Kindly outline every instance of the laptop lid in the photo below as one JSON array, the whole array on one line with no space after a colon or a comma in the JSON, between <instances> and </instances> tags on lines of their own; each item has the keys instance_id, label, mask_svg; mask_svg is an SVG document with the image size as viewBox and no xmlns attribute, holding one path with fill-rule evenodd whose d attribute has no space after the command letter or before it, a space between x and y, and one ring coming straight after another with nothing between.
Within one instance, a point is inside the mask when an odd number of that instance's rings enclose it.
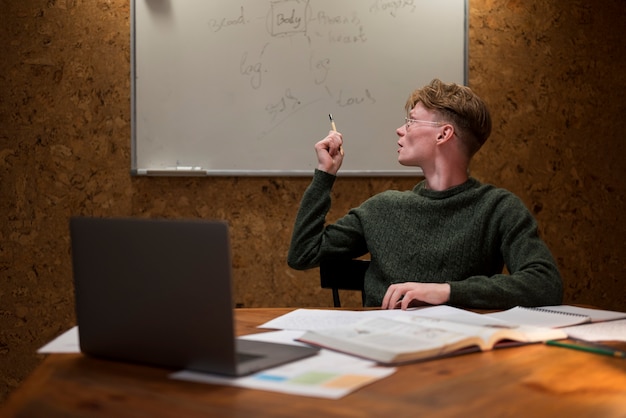
<instances>
[{"instance_id":1,"label":"laptop lid","mask_svg":"<svg viewBox=\"0 0 626 418\"><path fill-rule=\"evenodd\" d=\"M81 350L86 354L116 360L229 375L242 375L314 354L314 348L235 339L234 329L230 247L228 225L224 221L77 217L70 220L76 310Z\"/></svg>"}]
</instances>

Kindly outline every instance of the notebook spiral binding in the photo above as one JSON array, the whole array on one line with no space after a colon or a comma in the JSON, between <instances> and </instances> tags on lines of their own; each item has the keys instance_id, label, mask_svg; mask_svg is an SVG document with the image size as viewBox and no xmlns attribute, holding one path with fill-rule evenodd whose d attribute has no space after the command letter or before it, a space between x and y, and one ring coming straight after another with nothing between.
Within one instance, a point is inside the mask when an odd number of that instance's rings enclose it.
<instances>
[{"instance_id":1,"label":"notebook spiral binding","mask_svg":"<svg viewBox=\"0 0 626 418\"><path fill-rule=\"evenodd\" d=\"M546 313L562 315L579 317L583 318L587 318L587 315L576 313L571 312L567 312L552 310L543 308L529 307L520 307L523 309L533 311L537 311Z\"/></svg>"}]
</instances>

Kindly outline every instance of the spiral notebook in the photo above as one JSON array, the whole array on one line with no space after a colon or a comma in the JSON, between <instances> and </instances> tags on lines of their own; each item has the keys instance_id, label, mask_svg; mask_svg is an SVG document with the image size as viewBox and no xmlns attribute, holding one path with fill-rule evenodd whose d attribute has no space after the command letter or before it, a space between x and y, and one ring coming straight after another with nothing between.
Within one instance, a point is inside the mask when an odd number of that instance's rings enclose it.
<instances>
[{"instance_id":1,"label":"spiral notebook","mask_svg":"<svg viewBox=\"0 0 626 418\"><path fill-rule=\"evenodd\" d=\"M509 323L521 325L528 325L553 328L557 328L589 323L609 321L626 318L626 313L614 311L585 308L568 305L557 305L555 306L531 307L524 307L518 306L504 311L487 314L486 315Z\"/></svg>"}]
</instances>

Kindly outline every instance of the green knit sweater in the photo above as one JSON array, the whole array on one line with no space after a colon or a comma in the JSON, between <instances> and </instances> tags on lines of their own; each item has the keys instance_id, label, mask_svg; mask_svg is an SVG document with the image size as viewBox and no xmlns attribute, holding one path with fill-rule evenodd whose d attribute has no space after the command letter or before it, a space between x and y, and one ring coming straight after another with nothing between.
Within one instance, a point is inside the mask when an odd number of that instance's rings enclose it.
<instances>
[{"instance_id":1,"label":"green knit sweater","mask_svg":"<svg viewBox=\"0 0 626 418\"><path fill-rule=\"evenodd\" d=\"M562 281L556 264L548 248L538 235L536 222L519 198L506 190L482 184L473 177L463 184L444 191L433 191L425 188L425 182L418 183L412 191L386 191L372 197L333 224L326 225L326 216L331 204L331 190L336 177L316 169L312 182L303 196L296 220L288 256L288 265L296 270L317 267L322 258L355 258L370 253L371 262L365 278L366 306L379 306L389 284L407 281L449 283L451 288L449 304L468 308L503 309L518 305L533 306L561 304L562 299ZM505 264L509 274L502 274Z\"/></svg>"}]
</instances>

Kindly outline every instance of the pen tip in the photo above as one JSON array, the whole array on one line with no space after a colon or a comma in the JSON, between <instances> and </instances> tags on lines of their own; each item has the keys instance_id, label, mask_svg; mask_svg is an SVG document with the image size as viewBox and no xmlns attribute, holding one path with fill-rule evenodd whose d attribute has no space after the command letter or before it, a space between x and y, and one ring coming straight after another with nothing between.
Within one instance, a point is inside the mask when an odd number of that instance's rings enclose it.
<instances>
[{"instance_id":1,"label":"pen tip","mask_svg":"<svg viewBox=\"0 0 626 418\"><path fill-rule=\"evenodd\" d=\"M329 118L332 122L333 119L332 114L329 114Z\"/></svg>"}]
</instances>

